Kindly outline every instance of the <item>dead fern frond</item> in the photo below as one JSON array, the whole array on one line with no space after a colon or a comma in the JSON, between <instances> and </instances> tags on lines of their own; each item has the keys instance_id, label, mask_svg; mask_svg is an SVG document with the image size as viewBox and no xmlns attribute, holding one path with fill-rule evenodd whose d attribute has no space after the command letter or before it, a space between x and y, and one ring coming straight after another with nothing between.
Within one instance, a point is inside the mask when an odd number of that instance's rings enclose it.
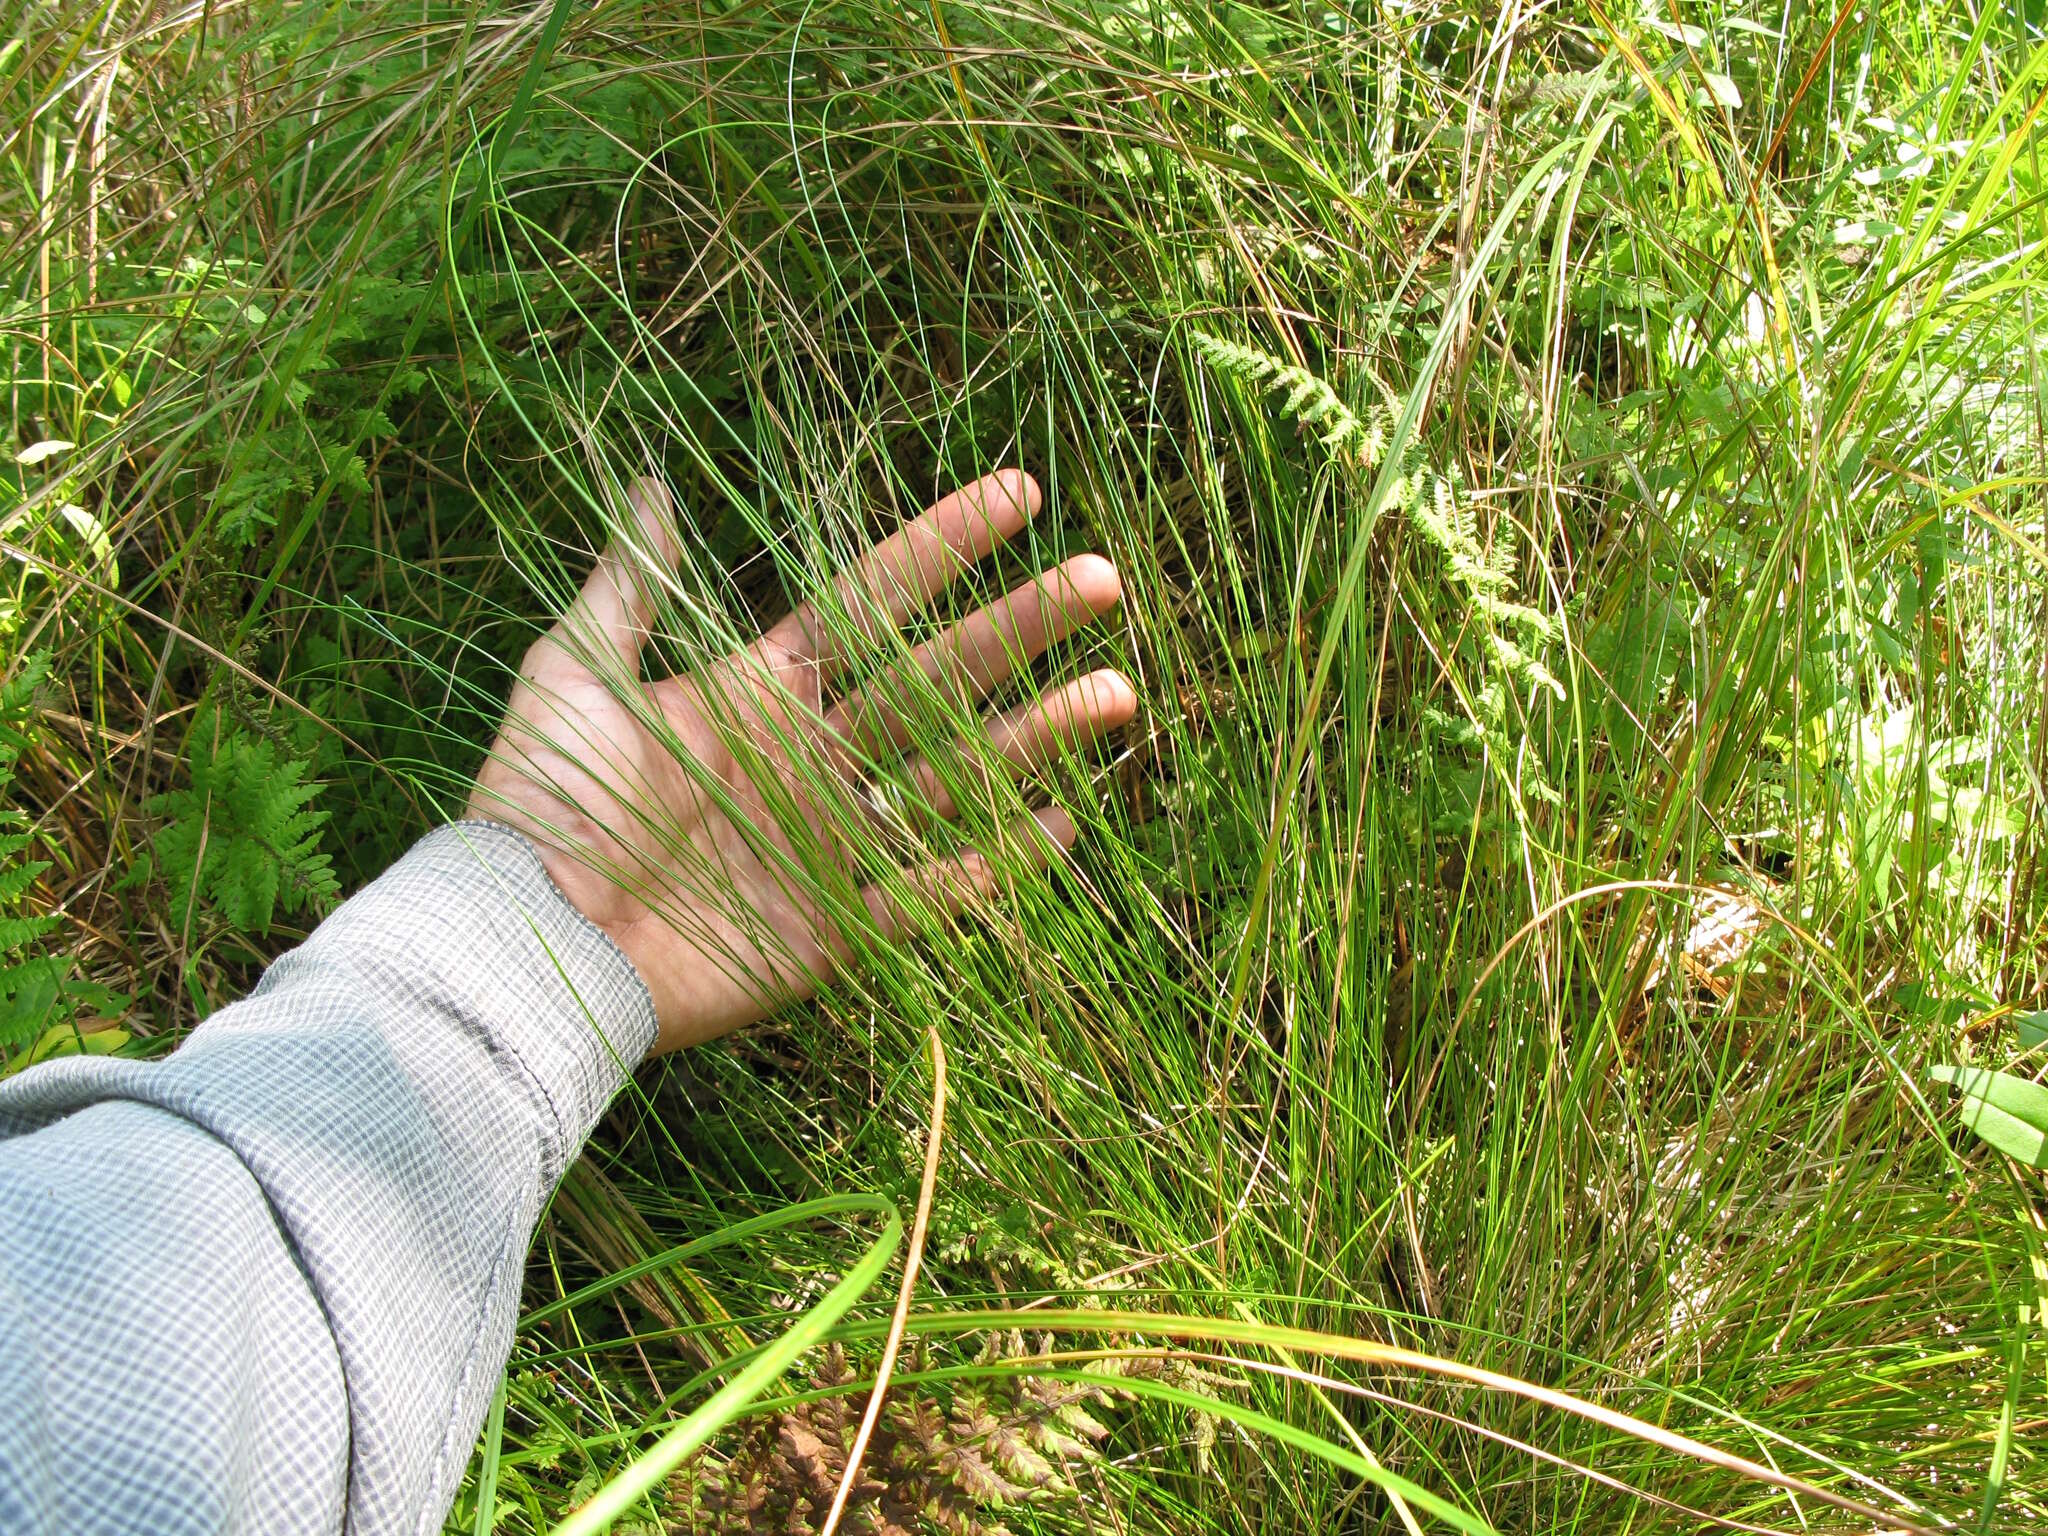
<instances>
[{"instance_id":1,"label":"dead fern frond","mask_svg":"<svg viewBox=\"0 0 2048 1536\"><path fill-rule=\"evenodd\" d=\"M883 1410L839 1527L858 1536L907 1536L934 1528L951 1536L1010 1536L999 1515L1008 1507L1078 1498L1074 1472L1100 1457L1099 1444L1110 1432L1088 1409L1112 1402L1113 1381L1097 1385L1023 1375L1001 1375L925 1392L899 1382ZM748 1426L738 1443L720 1456L707 1451L682 1467L669 1484L672 1529L696 1536L797 1536L820 1530L841 1479L859 1420L858 1394L836 1393ZM820 1389L848 1387L858 1378L842 1348L829 1347L812 1381ZM1022 1335L992 1335L979 1360L986 1365L1027 1357ZM920 1350L911 1361L913 1374L929 1365ZM1039 1341L1038 1355L1050 1355L1050 1336Z\"/></svg>"}]
</instances>

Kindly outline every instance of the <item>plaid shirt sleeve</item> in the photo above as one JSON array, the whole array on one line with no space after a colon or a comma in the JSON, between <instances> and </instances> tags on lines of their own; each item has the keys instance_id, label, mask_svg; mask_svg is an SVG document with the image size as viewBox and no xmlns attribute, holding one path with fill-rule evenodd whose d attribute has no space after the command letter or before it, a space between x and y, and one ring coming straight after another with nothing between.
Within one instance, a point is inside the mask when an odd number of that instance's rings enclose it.
<instances>
[{"instance_id":1,"label":"plaid shirt sleeve","mask_svg":"<svg viewBox=\"0 0 2048 1536\"><path fill-rule=\"evenodd\" d=\"M530 843L505 828L466 822L438 829L272 966L249 998L214 1015L160 1063L68 1057L0 1081L0 1530L10 1533L429 1532L444 1521L511 1343L527 1247L546 1198L599 1115L655 1039L652 1000L629 960L560 896Z\"/></svg>"}]
</instances>

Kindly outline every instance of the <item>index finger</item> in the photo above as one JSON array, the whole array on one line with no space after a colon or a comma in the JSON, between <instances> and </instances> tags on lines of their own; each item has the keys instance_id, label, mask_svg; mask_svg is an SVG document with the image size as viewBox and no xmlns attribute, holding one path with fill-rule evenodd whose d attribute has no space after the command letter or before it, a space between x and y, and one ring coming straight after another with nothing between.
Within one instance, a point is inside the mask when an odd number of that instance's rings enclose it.
<instances>
[{"instance_id":1,"label":"index finger","mask_svg":"<svg viewBox=\"0 0 2048 1536\"><path fill-rule=\"evenodd\" d=\"M640 477L626 491L625 515L567 612L546 637L588 667L603 670L615 659L633 676L649 635L661 571L673 571L681 546L671 498L664 484L652 477Z\"/></svg>"},{"instance_id":2,"label":"index finger","mask_svg":"<svg viewBox=\"0 0 2048 1536\"><path fill-rule=\"evenodd\" d=\"M832 614L827 614L816 601L803 603L764 634L762 645L814 664L828 681L844 670L854 640L877 637L924 607L958 575L1022 529L1043 503L1037 482L1019 469L1005 469L953 492L871 550L833 582ZM836 631L832 620L843 613L854 632Z\"/></svg>"}]
</instances>

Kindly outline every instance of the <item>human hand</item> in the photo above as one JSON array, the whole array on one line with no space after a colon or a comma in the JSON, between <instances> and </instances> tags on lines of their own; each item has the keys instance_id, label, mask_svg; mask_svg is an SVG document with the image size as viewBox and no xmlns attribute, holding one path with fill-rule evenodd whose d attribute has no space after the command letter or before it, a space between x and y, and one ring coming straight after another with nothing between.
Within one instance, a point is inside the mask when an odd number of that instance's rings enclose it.
<instances>
[{"instance_id":1,"label":"human hand","mask_svg":"<svg viewBox=\"0 0 2048 1536\"><path fill-rule=\"evenodd\" d=\"M638 666L653 612L653 564L671 569L681 550L665 490L645 479L628 496L638 533L608 548L563 619L527 652L498 737L472 791L468 813L527 833L565 897L618 943L653 993L661 1052L722 1035L816 989L853 955L827 886L845 885L885 937L913 927L918 904L950 913L996 888L1006 866L981 851L914 860L896 881L859 883L863 858L880 836L909 851L917 822L959 813L943 774L924 756L903 757L896 796L875 790L875 766L906 752L915 722L911 700L922 687L978 699L1048 647L1116 606L1121 588L1115 569L1098 555L1078 556L955 624L873 680L849 684L849 641L876 638L924 607L963 571L1022 529L1042 501L1031 477L1011 469L953 493L872 549L836 580L833 609L853 615L851 635L814 604L802 605L753 642L686 675L641 683ZM1136 712L1135 692L1122 674L1105 669L984 721L988 749L1021 772L1121 727ZM1041 865L1079 836L1065 812L1048 807L1013 823L1005 838L1028 863Z\"/></svg>"}]
</instances>

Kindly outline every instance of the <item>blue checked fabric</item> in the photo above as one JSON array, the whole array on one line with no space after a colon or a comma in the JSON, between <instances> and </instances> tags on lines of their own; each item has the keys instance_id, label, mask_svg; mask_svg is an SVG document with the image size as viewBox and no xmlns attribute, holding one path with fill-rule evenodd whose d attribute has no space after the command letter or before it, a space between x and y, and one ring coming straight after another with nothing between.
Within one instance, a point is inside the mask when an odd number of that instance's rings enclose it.
<instances>
[{"instance_id":1,"label":"blue checked fabric","mask_svg":"<svg viewBox=\"0 0 2048 1536\"><path fill-rule=\"evenodd\" d=\"M0 1081L0 1533L417 1533L438 1530L452 1500L511 1343L527 1247L548 1194L656 1033L651 998L629 961L558 893L529 842L505 828L468 822L438 829L272 966L249 998L212 1016L162 1062L69 1058Z\"/></svg>"}]
</instances>

